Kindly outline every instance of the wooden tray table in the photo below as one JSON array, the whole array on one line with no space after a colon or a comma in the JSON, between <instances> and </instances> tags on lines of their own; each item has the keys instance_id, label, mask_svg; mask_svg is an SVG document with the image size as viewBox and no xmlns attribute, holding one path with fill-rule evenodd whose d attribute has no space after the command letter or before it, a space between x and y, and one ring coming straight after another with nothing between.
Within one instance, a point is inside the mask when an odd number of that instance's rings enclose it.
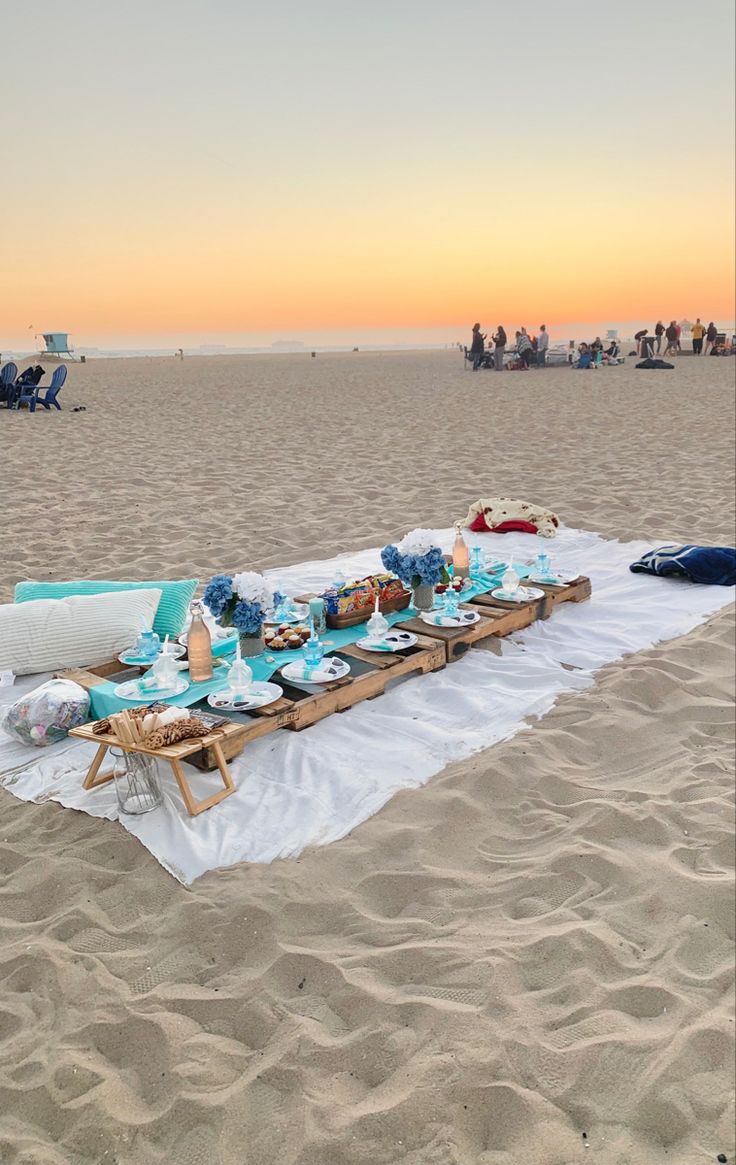
<instances>
[{"instance_id":1,"label":"wooden tray table","mask_svg":"<svg viewBox=\"0 0 736 1165\"><path fill-rule=\"evenodd\" d=\"M123 743L113 734L94 734L92 723L71 730L69 735L98 744L98 749L83 783L85 789L90 790L113 779L113 772L99 773L105 756L109 747L119 748L125 752L138 752L169 762L190 816L195 816L217 804L236 791L222 747L228 736L239 732L239 726L228 724L214 730L208 736L196 738L154 750L138 745ZM194 798L181 762L196 753L201 753L204 748L212 752L224 787L210 796L198 801Z\"/></svg>"}]
</instances>

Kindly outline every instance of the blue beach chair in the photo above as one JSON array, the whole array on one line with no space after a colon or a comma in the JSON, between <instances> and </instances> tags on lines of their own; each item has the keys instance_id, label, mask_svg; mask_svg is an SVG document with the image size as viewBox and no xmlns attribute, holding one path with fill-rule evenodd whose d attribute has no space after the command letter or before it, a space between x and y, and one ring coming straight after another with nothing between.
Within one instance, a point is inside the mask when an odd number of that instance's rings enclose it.
<instances>
[{"instance_id":1,"label":"blue beach chair","mask_svg":"<svg viewBox=\"0 0 736 1165\"><path fill-rule=\"evenodd\" d=\"M0 371L0 400L4 400L8 409L14 404L15 394L14 386L17 375L17 365L9 361Z\"/></svg>"},{"instance_id":2,"label":"blue beach chair","mask_svg":"<svg viewBox=\"0 0 736 1165\"><path fill-rule=\"evenodd\" d=\"M40 394L40 388L35 389L33 404L31 406L31 411L35 411L36 404L41 404L47 411L52 406L61 411L61 407L57 399L58 394L65 382L67 375L67 367L61 364L54 372L50 383L46 390L44 398Z\"/></svg>"},{"instance_id":3,"label":"blue beach chair","mask_svg":"<svg viewBox=\"0 0 736 1165\"><path fill-rule=\"evenodd\" d=\"M13 407L19 411L24 405L28 405L31 412L35 412L37 400L37 389L35 385L22 385L16 387L16 398Z\"/></svg>"}]
</instances>

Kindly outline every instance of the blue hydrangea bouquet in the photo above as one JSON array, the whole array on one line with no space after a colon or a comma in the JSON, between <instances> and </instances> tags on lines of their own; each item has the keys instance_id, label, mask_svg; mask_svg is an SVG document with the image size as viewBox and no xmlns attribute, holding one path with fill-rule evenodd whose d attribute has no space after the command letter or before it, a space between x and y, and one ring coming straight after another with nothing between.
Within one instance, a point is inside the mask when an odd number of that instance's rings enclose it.
<instances>
[{"instance_id":1,"label":"blue hydrangea bouquet","mask_svg":"<svg viewBox=\"0 0 736 1165\"><path fill-rule=\"evenodd\" d=\"M397 575L406 586L415 590L421 586L433 588L440 583L445 583L450 579L441 549L433 541L432 530L418 529L409 533L397 544L386 545L381 552L381 559L385 568Z\"/></svg>"}]
</instances>

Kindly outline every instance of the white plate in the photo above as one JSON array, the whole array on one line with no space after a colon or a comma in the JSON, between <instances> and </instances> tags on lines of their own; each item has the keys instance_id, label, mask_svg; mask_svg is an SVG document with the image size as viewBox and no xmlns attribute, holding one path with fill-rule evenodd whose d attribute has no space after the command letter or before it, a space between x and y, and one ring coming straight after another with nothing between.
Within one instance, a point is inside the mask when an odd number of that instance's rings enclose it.
<instances>
[{"instance_id":1,"label":"white plate","mask_svg":"<svg viewBox=\"0 0 736 1165\"><path fill-rule=\"evenodd\" d=\"M283 694L283 690L278 684L267 682L255 682L248 693L236 698L229 688L209 695L207 699L209 706L216 710L222 709L226 710L243 711L264 707L278 700Z\"/></svg>"},{"instance_id":2,"label":"white plate","mask_svg":"<svg viewBox=\"0 0 736 1165\"><path fill-rule=\"evenodd\" d=\"M185 692L190 686L188 681L179 677L174 684L168 687L155 689L149 688L142 688L140 680L127 681L116 686L113 692L117 697L135 702L144 702L171 698Z\"/></svg>"},{"instance_id":3,"label":"white plate","mask_svg":"<svg viewBox=\"0 0 736 1165\"><path fill-rule=\"evenodd\" d=\"M138 656L130 649L119 654L117 658L122 663L129 666L150 667L164 651L159 651L156 656L149 658ZM177 644L170 643L166 654L171 656L175 661L181 659L185 653L185 648Z\"/></svg>"},{"instance_id":4,"label":"white plate","mask_svg":"<svg viewBox=\"0 0 736 1165\"><path fill-rule=\"evenodd\" d=\"M441 610L421 613L421 619L429 625L448 628L457 628L469 626L478 621L480 617L478 612L460 609L457 617L450 617L443 614Z\"/></svg>"},{"instance_id":5,"label":"white plate","mask_svg":"<svg viewBox=\"0 0 736 1165\"><path fill-rule=\"evenodd\" d=\"M554 585L563 586L572 581L575 576L571 576L557 573L552 576L542 576L533 574L529 576L528 581L534 583L543 583L547 585Z\"/></svg>"},{"instance_id":6,"label":"white plate","mask_svg":"<svg viewBox=\"0 0 736 1165\"><path fill-rule=\"evenodd\" d=\"M280 672L285 679L301 683L320 684L334 681L340 679L349 674L350 666L346 661L333 657L326 656L306 680L304 674L305 660L296 660L284 665ZM334 663L335 667L334 672L325 670L330 663Z\"/></svg>"},{"instance_id":7,"label":"white plate","mask_svg":"<svg viewBox=\"0 0 736 1165\"><path fill-rule=\"evenodd\" d=\"M124 651L117 656L118 660L124 665L128 666L151 667L157 656L150 657L146 658L136 655L131 651Z\"/></svg>"},{"instance_id":8,"label":"white plate","mask_svg":"<svg viewBox=\"0 0 736 1165\"><path fill-rule=\"evenodd\" d=\"M281 619L276 619L274 611L268 612L264 623L269 626L290 625L300 624L309 618L310 610L307 604L295 604L294 614L288 617Z\"/></svg>"},{"instance_id":9,"label":"white plate","mask_svg":"<svg viewBox=\"0 0 736 1165\"><path fill-rule=\"evenodd\" d=\"M501 588L497 588L491 592L491 596L506 602L517 603L521 603L535 600L544 597L545 592L538 588L520 586L514 594L510 595Z\"/></svg>"},{"instance_id":10,"label":"white plate","mask_svg":"<svg viewBox=\"0 0 736 1165\"><path fill-rule=\"evenodd\" d=\"M186 653L184 645L182 645L169 641L169 643L166 652L167 655L171 655L176 659L181 659ZM163 654L163 645L160 653Z\"/></svg>"},{"instance_id":11,"label":"white plate","mask_svg":"<svg viewBox=\"0 0 736 1165\"><path fill-rule=\"evenodd\" d=\"M357 641L356 646L368 652L386 652L391 653L416 645L417 637L414 633L389 631L383 640L377 641L366 638Z\"/></svg>"}]
</instances>

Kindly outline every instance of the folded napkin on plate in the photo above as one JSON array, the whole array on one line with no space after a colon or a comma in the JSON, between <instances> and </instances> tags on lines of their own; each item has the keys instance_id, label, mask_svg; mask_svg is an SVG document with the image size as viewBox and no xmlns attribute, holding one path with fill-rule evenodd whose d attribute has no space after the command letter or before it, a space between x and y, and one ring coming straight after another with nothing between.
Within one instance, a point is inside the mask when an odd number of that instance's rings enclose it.
<instances>
[{"instance_id":1,"label":"folded napkin on plate","mask_svg":"<svg viewBox=\"0 0 736 1165\"><path fill-rule=\"evenodd\" d=\"M475 612L459 611L457 615L449 616L438 610L434 615L432 622L438 626L454 626L457 620L470 623L475 621Z\"/></svg>"},{"instance_id":2,"label":"folded napkin on plate","mask_svg":"<svg viewBox=\"0 0 736 1165\"><path fill-rule=\"evenodd\" d=\"M304 680L313 679L316 674L323 675L327 675L331 674L336 675L342 670L342 661L335 657L324 657L317 665L309 665L305 660L296 660L288 667L293 670L294 675Z\"/></svg>"}]
</instances>

